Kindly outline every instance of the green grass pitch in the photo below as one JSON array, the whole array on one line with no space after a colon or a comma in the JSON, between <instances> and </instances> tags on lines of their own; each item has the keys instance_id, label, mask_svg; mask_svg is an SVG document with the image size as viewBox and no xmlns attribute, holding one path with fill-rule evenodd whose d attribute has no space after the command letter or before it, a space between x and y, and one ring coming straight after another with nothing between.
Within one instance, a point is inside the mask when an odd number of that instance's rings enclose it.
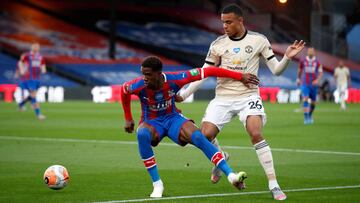
<instances>
[{"instance_id":1,"label":"green grass pitch","mask_svg":"<svg viewBox=\"0 0 360 203\"><path fill-rule=\"evenodd\" d=\"M126 134L123 130L123 117L121 105L117 103L105 104L95 104L90 102L68 101L61 104L42 103L42 111L48 118L44 121L38 121L30 108L25 112L18 112L15 104L0 103L0 202L89 202L119 200L147 199L152 190L151 182L138 154L135 134ZM296 190L287 192L288 198L287 202L360 202L360 105L351 104L346 112L340 111L338 105L326 103L319 103L314 113L315 125L303 126L303 114L299 112L300 104L276 104L264 103L268 121L264 129L264 134L272 149L279 183L286 190ZM220 142L231 156L230 163L234 170L245 170L248 174L247 189L239 192L229 184L225 178L217 184L210 183L210 170L212 165L199 150L190 146L182 147L170 145L171 141L165 138L155 150L159 171L165 186L164 196L168 198L160 202L273 202L267 187L266 178L242 124L236 118L217 136ZM60 164L66 166L70 175L70 184L63 190L55 191L47 188L42 179L44 170L52 164ZM186 116L199 123L207 105L206 101L178 105ZM132 109L137 121L140 114L139 104L133 101ZM171 197L186 196L191 195L195 197L183 199L171 199ZM226 196L211 197L207 194L230 194L239 193ZM306 191L295 191L304 188L326 188L330 190L310 189ZM337 186L357 186L354 188L346 188L330 189ZM250 192L266 191L255 194Z\"/></svg>"}]
</instances>

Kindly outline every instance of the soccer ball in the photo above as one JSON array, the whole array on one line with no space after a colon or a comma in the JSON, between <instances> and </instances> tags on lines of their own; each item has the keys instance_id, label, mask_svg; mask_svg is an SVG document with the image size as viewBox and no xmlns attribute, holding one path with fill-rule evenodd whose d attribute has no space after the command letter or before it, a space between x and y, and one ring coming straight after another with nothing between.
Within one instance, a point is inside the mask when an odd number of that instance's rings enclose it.
<instances>
[{"instance_id":1,"label":"soccer ball","mask_svg":"<svg viewBox=\"0 0 360 203\"><path fill-rule=\"evenodd\" d=\"M45 183L48 187L52 189L57 190L64 188L68 183L69 181L69 175L67 170L64 166L60 165L53 165L49 167L48 167L44 173L43 179Z\"/></svg>"}]
</instances>

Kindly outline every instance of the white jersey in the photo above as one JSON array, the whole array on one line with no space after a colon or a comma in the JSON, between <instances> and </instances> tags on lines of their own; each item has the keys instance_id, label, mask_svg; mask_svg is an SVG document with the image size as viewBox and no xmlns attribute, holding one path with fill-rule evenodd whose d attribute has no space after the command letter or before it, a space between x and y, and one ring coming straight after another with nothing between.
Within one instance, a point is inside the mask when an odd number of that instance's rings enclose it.
<instances>
[{"instance_id":1,"label":"white jersey","mask_svg":"<svg viewBox=\"0 0 360 203\"><path fill-rule=\"evenodd\" d=\"M346 86L348 83L348 78L350 75L349 69L347 67L339 68L341 67L336 67L334 72L334 76L337 78L336 81L337 85L340 86Z\"/></svg>"},{"instance_id":2,"label":"white jersey","mask_svg":"<svg viewBox=\"0 0 360 203\"><path fill-rule=\"evenodd\" d=\"M251 73L257 76L258 74L260 55L268 61L275 56L268 40L264 35L250 31L246 31L245 35L241 38L237 39L230 38L226 34L219 37L211 44L205 61L207 64L214 65L227 69L243 73ZM239 99L253 95L259 95L259 87L247 88L242 82L227 78L223 78L217 77L216 98Z\"/></svg>"}]
</instances>

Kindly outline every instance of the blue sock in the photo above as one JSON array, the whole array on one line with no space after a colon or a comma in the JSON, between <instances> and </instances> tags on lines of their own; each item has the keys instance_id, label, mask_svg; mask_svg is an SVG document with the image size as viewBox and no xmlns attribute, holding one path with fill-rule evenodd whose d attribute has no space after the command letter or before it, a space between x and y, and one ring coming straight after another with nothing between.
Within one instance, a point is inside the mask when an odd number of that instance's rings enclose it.
<instances>
[{"instance_id":1,"label":"blue sock","mask_svg":"<svg viewBox=\"0 0 360 203\"><path fill-rule=\"evenodd\" d=\"M39 116L40 114L40 109L38 108L36 108L34 109L36 116Z\"/></svg>"},{"instance_id":2,"label":"blue sock","mask_svg":"<svg viewBox=\"0 0 360 203\"><path fill-rule=\"evenodd\" d=\"M191 135L191 140L193 145L202 150L209 160L210 160L221 169L221 171L225 173L227 177L232 171L232 170L225 160L221 152L198 130Z\"/></svg>"},{"instance_id":3,"label":"blue sock","mask_svg":"<svg viewBox=\"0 0 360 203\"><path fill-rule=\"evenodd\" d=\"M315 108L315 104L312 103L310 106L310 112L309 113L310 117L311 117Z\"/></svg>"},{"instance_id":4,"label":"blue sock","mask_svg":"<svg viewBox=\"0 0 360 203\"><path fill-rule=\"evenodd\" d=\"M160 180L160 177L158 172L156 163L151 145L151 138L152 138L150 130L146 128L139 128L137 132L138 146L139 152L143 162L149 174L150 175L153 182Z\"/></svg>"},{"instance_id":5,"label":"blue sock","mask_svg":"<svg viewBox=\"0 0 360 203\"><path fill-rule=\"evenodd\" d=\"M304 111L304 119L307 120L310 118L309 107L309 102L308 101L304 101L303 105Z\"/></svg>"},{"instance_id":6,"label":"blue sock","mask_svg":"<svg viewBox=\"0 0 360 203\"><path fill-rule=\"evenodd\" d=\"M36 116L39 116L41 114L40 109L41 108L38 107L34 108L34 109ZM32 97L30 97L31 102L34 107L36 104L36 98Z\"/></svg>"},{"instance_id":7,"label":"blue sock","mask_svg":"<svg viewBox=\"0 0 360 203\"><path fill-rule=\"evenodd\" d=\"M21 102L19 104L19 108L22 108L26 103L26 102L31 100L30 96L26 98Z\"/></svg>"}]
</instances>

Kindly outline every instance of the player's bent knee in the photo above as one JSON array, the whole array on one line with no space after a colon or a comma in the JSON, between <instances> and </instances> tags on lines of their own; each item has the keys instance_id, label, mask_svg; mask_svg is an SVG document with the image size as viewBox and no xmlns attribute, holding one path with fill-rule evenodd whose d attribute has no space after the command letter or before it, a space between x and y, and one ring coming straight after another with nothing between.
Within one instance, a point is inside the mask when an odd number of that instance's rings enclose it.
<instances>
[{"instance_id":1,"label":"player's bent knee","mask_svg":"<svg viewBox=\"0 0 360 203\"><path fill-rule=\"evenodd\" d=\"M137 130L137 138L139 142L149 142L150 144L151 140L151 136L152 138L150 130L146 128L141 128Z\"/></svg>"},{"instance_id":2,"label":"player's bent knee","mask_svg":"<svg viewBox=\"0 0 360 203\"><path fill-rule=\"evenodd\" d=\"M261 133L259 132L252 132L254 133L250 133L251 137L252 143L257 143L263 141L261 140L265 140L264 139Z\"/></svg>"},{"instance_id":3,"label":"player's bent knee","mask_svg":"<svg viewBox=\"0 0 360 203\"><path fill-rule=\"evenodd\" d=\"M209 124L203 123L201 129L202 134L210 141L211 141L215 138L219 131L215 125L211 124Z\"/></svg>"}]
</instances>

